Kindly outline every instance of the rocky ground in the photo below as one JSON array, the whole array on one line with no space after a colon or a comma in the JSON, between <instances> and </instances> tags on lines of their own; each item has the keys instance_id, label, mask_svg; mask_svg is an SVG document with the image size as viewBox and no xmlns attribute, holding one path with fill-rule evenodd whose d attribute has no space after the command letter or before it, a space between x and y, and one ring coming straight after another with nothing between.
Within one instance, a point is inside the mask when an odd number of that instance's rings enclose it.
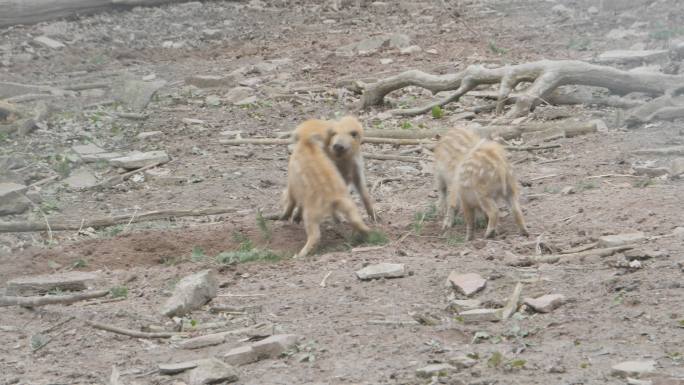
<instances>
[{"instance_id":1,"label":"rocky ground","mask_svg":"<svg viewBox=\"0 0 684 385\"><path fill-rule=\"evenodd\" d=\"M600 120L597 133L543 142L561 147L535 151L511 151L510 158L523 185L522 204L532 236L520 237L510 216L504 215L496 239L463 242L463 224L443 236L434 207L436 197L429 152L416 146L364 145L368 154L395 154L411 148L418 163L367 159L367 175L381 220L373 227L388 239L357 245L347 227L326 223L320 250L304 260L289 258L306 240L301 225L263 220L257 212L278 212L286 175L288 146L227 146L220 140L278 136L306 118L357 114L367 128L416 130L464 125L472 127L490 124L495 115L464 110L486 102L471 95L445 108L443 117L392 118L385 111L391 107L418 106L433 96L414 87L390 94L387 107L361 112L352 109L359 99L354 80L370 81L415 68L435 73L455 72L471 64L504 65L542 59L598 60L627 69L681 73L684 67L672 47L684 36L684 6L675 0L557 1L284 2L259 0L247 2L193 2L0 29L0 227L51 224L50 231L0 232L0 282L7 297L45 292L58 296L107 289L100 297L74 303L31 307L8 306L0 311L0 384L202 384L215 375L218 381L246 384L675 384L684 382L683 203L681 121L658 122L626 129L622 109L594 106L541 106L522 123ZM149 211L213 209L212 214L136 221ZM169 310L185 289L202 306L191 311ZM359 270L381 264L396 277L365 280ZM44 274L72 282L61 286L38 276L39 287L16 279ZM139 332L167 334L131 336L102 329L102 324ZM604 51L625 49L619 62L606 62ZM86 220L120 218L110 226L89 226ZM534 135L511 141L510 145L537 145ZM630 248L598 256L595 250L625 245ZM669 155L642 151L652 148L675 148Z\"/></svg>"}]
</instances>

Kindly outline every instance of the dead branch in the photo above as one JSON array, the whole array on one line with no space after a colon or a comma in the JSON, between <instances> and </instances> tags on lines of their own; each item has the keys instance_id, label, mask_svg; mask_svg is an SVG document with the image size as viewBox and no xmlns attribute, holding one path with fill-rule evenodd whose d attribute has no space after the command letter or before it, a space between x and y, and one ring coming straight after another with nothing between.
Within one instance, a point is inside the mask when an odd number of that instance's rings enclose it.
<instances>
[{"instance_id":1,"label":"dead branch","mask_svg":"<svg viewBox=\"0 0 684 385\"><path fill-rule=\"evenodd\" d=\"M566 260L572 258L576 258L583 259L590 256L606 257L614 254L615 253L635 248L632 244L623 246L589 250L580 252L560 254L525 256L507 261L506 264L510 266L522 267L531 266L544 263L551 264L556 263L562 260Z\"/></svg>"},{"instance_id":2,"label":"dead branch","mask_svg":"<svg viewBox=\"0 0 684 385\"><path fill-rule=\"evenodd\" d=\"M622 95L632 92L641 92L656 96L670 94L684 85L684 76L669 75L660 73L633 72L621 70L611 67L572 60L541 60L539 61L495 68L487 68L481 65L472 65L457 74L433 75L415 69L366 85L361 101L361 107L366 108L382 104L386 95L393 91L410 86L417 86L430 90L434 94L444 91L456 91L447 97L422 107L403 110L392 110L391 114L407 116L422 114L429 111L435 106L442 106L458 100L464 95L481 85L499 84L496 112L500 114L515 87L522 82L532 83L525 91L516 96L515 102L506 117L525 116L541 102L547 100L558 87L565 85L582 85L608 88L613 94Z\"/></svg>"},{"instance_id":3,"label":"dead branch","mask_svg":"<svg viewBox=\"0 0 684 385\"><path fill-rule=\"evenodd\" d=\"M164 219L169 218L175 218L193 216L215 215L235 212L237 209L230 207L216 207L216 208L181 210L164 210L152 211L136 215L132 221L130 215L122 215L105 218L68 222L50 222L51 231L70 230L76 230L81 227L90 227L97 228L115 225L129 222L134 223ZM5 232L25 232L46 231L48 228L45 222L37 222L27 221L25 222L0 222L0 233Z\"/></svg>"},{"instance_id":4,"label":"dead branch","mask_svg":"<svg viewBox=\"0 0 684 385\"><path fill-rule=\"evenodd\" d=\"M558 144L553 144L555 145L532 146L505 146L506 149L510 151L532 151L550 149L555 148L559 148L562 146Z\"/></svg>"},{"instance_id":5,"label":"dead branch","mask_svg":"<svg viewBox=\"0 0 684 385\"><path fill-rule=\"evenodd\" d=\"M109 294L109 290L102 290L98 291L87 292L70 295L57 295L25 297L11 296L4 296L0 297L0 307L16 305L26 307L34 307L55 304L68 304L89 299L103 297Z\"/></svg>"},{"instance_id":6,"label":"dead branch","mask_svg":"<svg viewBox=\"0 0 684 385\"><path fill-rule=\"evenodd\" d=\"M107 331L132 337L137 338L170 338L176 336L184 335L184 333L166 332L144 332L121 328L114 326L107 325L99 322L88 320L84 320L85 324L92 327L96 329Z\"/></svg>"},{"instance_id":7,"label":"dead branch","mask_svg":"<svg viewBox=\"0 0 684 385\"><path fill-rule=\"evenodd\" d=\"M370 154L366 153L363 157L367 159L382 160L390 160L406 162L415 163L419 163L422 161L427 161L426 158L417 157L405 156L386 154Z\"/></svg>"},{"instance_id":8,"label":"dead branch","mask_svg":"<svg viewBox=\"0 0 684 385\"><path fill-rule=\"evenodd\" d=\"M243 145L247 144L262 145L286 145L292 143L291 140L287 139L262 138L248 138L246 139L220 139L219 142L220 144L229 145Z\"/></svg>"}]
</instances>

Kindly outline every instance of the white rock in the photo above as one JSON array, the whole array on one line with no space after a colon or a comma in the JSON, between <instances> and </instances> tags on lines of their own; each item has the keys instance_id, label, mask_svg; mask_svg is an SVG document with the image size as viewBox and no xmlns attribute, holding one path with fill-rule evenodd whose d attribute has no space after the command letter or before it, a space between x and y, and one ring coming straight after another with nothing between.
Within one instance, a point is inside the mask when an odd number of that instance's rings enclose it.
<instances>
[{"instance_id":1,"label":"white rock","mask_svg":"<svg viewBox=\"0 0 684 385\"><path fill-rule=\"evenodd\" d=\"M672 231L672 235L677 238L682 239L684 239L684 227L677 227Z\"/></svg>"},{"instance_id":2,"label":"white rock","mask_svg":"<svg viewBox=\"0 0 684 385\"><path fill-rule=\"evenodd\" d=\"M259 359L266 358L275 358L295 345L299 337L293 334L280 334L271 336L263 340L254 343L250 346Z\"/></svg>"},{"instance_id":3,"label":"white rock","mask_svg":"<svg viewBox=\"0 0 684 385\"><path fill-rule=\"evenodd\" d=\"M116 167L120 167L131 170L140 168L155 163L163 164L169 161L169 157L165 151L152 151L150 152L138 152L130 154L127 156L110 159L110 164Z\"/></svg>"},{"instance_id":4,"label":"white rock","mask_svg":"<svg viewBox=\"0 0 684 385\"><path fill-rule=\"evenodd\" d=\"M501 309L474 309L461 312L459 314L464 323L480 322L487 321L501 321Z\"/></svg>"},{"instance_id":5,"label":"white rock","mask_svg":"<svg viewBox=\"0 0 684 385\"><path fill-rule=\"evenodd\" d=\"M356 271L357 277L362 280L368 280L382 278L397 278L405 276L406 272L404 264L386 263L382 263L378 264L372 265L367 266L360 270Z\"/></svg>"},{"instance_id":6,"label":"white rock","mask_svg":"<svg viewBox=\"0 0 684 385\"><path fill-rule=\"evenodd\" d=\"M73 189L79 189L92 187L97 184L97 178L88 169L82 168L72 172L63 182Z\"/></svg>"},{"instance_id":7,"label":"white rock","mask_svg":"<svg viewBox=\"0 0 684 385\"><path fill-rule=\"evenodd\" d=\"M386 65L391 64L395 61L393 59L389 58L383 58L379 60L382 65Z\"/></svg>"},{"instance_id":8,"label":"white rock","mask_svg":"<svg viewBox=\"0 0 684 385\"><path fill-rule=\"evenodd\" d=\"M116 87L114 94L116 100L120 101L134 111L140 111L144 110L151 100L154 94L166 84L165 80L150 81L152 82L128 79L123 81L122 85Z\"/></svg>"},{"instance_id":9,"label":"white rock","mask_svg":"<svg viewBox=\"0 0 684 385\"><path fill-rule=\"evenodd\" d=\"M239 86L231 89L224 95L225 99L230 103L235 103L252 96L254 96L255 90L249 87Z\"/></svg>"},{"instance_id":10,"label":"white rock","mask_svg":"<svg viewBox=\"0 0 684 385\"><path fill-rule=\"evenodd\" d=\"M671 161L669 172L672 177L679 177L680 175L684 175L684 158L680 157L681 158L676 158Z\"/></svg>"},{"instance_id":11,"label":"white rock","mask_svg":"<svg viewBox=\"0 0 684 385\"><path fill-rule=\"evenodd\" d=\"M220 106L222 104L222 100L216 95L210 95L206 97L205 101L206 105L216 107L216 106Z\"/></svg>"},{"instance_id":12,"label":"white rock","mask_svg":"<svg viewBox=\"0 0 684 385\"><path fill-rule=\"evenodd\" d=\"M400 54L405 55L409 55L415 53L421 52L422 50L423 49L419 46L415 45L411 45L400 50Z\"/></svg>"},{"instance_id":13,"label":"white rock","mask_svg":"<svg viewBox=\"0 0 684 385\"><path fill-rule=\"evenodd\" d=\"M215 358L210 359L202 360L198 361L198 365L189 372L189 385L204 385L221 383L222 384L238 381L238 376L236 370L231 366Z\"/></svg>"},{"instance_id":14,"label":"white rock","mask_svg":"<svg viewBox=\"0 0 684 385\"><path fill-rule=\"evenodd\" d=\"M650 360L648 361L628 361L617 364L612 367L611 375L619 377L634 377L638 378L642 375L654 372L656 363L655 361Z\"/></svg>"},{"instance_id":15,"label":"white rock","mask_svg":"<svg viewBox=\"0 0 684 385\"><path fill-rule=\"evenodd\" d=\"M137 135L136 138L139 139L146 139L148 138L162 135L164 133L161 131L145 131L147 132L142 132Z\"/></svg>"},{"instance_id":16,"label":"white rock","mask_svg":"<svg viewBox=\"0 0 684 385\"><path fill-rule=\"evenodd\" d=\"M34 38L33 41L48 48L53 49L60 49L65 47L66 46L62 43L46 36L41 36Z\"/></svg>"},{"instance_id":17,"label":"white rock","mask_svg":"<svg viewBox=\"0 0 684 385\"><path fill-rule=\"evenodd\" d=\"M456 370L456 368L448 364L432 364L416 370L416 376L422 378L443 377L448 375Z\"/></svg>"},{"instance_id":18,"label":"white rock","mask_svg":"<svg viewBox=\"0 0 684 385\"><path fill-rule=\"evenodd\" d=\"M450 273L447 280L453 287L466 296L470 296L476 293L485 288L486 284L486 280L479 275L474 273L460 274L454 271Z\"/></svg>"},{"instance_id":19,"label":"white rock","mask_svg":"<svg viewBox=\"0 0 684 385\"><path fill-rule=\"evenodd\" d=\"M478 361L469 357L465 355L460 355L458 356L447 358L447 362L456 368L461 370L469 368L475 366L478 362Z\"/></svg>"},{"instance_id":20,"label":"white rock","mask_svg":"<svg viewBox=\"0 0 684 385\"><path fill-rule=\"evenodd\" d=\"M222 333L215 333L191 338L183 341L178 344L179 347L183 349L192 349L205 348L203 347L218 345L224 343L226 335Z\"/></svg>"},{"instance_id":21,"label":"white rock","mask_svg":"<svg viewBox=\"0 0 684 385\"><path fill-rule=\"evenodd\" d=\"M591 15L595 15L599 13L599 9L598 8L594 6L591 6L587 9L587 13Z\"/></svg>"},{"instance_id":22,"label":"white rock","mask_svg":"<svg viewBox=\"0 0 684 385\"><path fill-rule=\"evenodd\" d=\"M534 299L530 298L525 298L524 303L532 308L537 312L546 313L550 312L564 303L566 299L564 295L560 294L549 294Z\"/></svg>"},{"instance_id":23,"label":"white rock","mask_svg":"<svg viewBox=\"0 0 684 385\"><path fill-rule=\"evenodd\" d=\"M603 236L599 238L599 247L616 247L630 244L639 242L645 239L645 236L643 232L633 232L629 233L625 233L613 235Z\"/></svg>"},{"instance_id":24,"label":"white rock","mask_svg":"<svg viewBox=\"0 0 684 385\"><path fill-rule=\"evenodd\" d=\"M472 300L453 300L449 302L449 305L459 312L461 311L468 310L476 309L481 308L482 304L480 300L470 299Z\"/></svg>"},{"instance_id":25,"label":"white rock","mask_svg":"<svg viewBox=\"0 0 684 385\"><path fill-rule=\"evenodd\" d=\"M115 158L119 158L123 156L121 153L113 152L102 152L104 153L89 154L81 156L81 160L86 163L92 163L100 161L108 161Z\"/></svg>"},{"instance_id":26,"label":"white rock","mask_svg":"<svg viewBox=\"0 0 684 385\"><path fill-rule=\"evenodd\" d=\"M188 118L183 118L182 121L184 124L191 125L202 125L206 124L206 121L198 119Z\"/></svg>"},{"instance_id":27,"label":"white rock","mask_svg":"<svg viewBox=\"0 0 684 385\"><path fill-rule=\"evenodd\" d=\"M217 284L215 276L211 270L205 270L198 273L185 277L177 284L172 297L168 299L162 310L162 314L171 317L184 315L202 306L215 297L217 292Z\"/></svg>"},{"instance_id":28,"label":"white rock","mask_svg":"<svg viewBox=\"0 0 684 385\"><path fill-rule=\"evenodd\" d=\"M248 105L256 103L258 99L257 98L256 96L251 96L233 103L236 106L241 106Z\"/></svg>"},{"instance_id":29,"label":"white rock","mask_svg":"<svg viewBox=\"0 0 684 385\"><path fill-rule=\"evenodd\" d=\"M553 6L551 10L556 14L563 17L572 17L573 13L573 10L561 4L556 4L558 5Z\"/></svg>"}]
</instances>

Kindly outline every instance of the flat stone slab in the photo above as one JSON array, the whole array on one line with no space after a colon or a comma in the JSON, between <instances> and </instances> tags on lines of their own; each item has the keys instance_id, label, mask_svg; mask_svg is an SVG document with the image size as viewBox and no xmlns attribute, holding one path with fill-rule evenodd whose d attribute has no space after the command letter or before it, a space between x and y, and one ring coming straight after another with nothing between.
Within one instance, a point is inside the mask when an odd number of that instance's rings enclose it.
<instances>
[{"instance_id":1,"label":"flat stone slab","mask_svg":"<svg viewBox=\"0 0 684 385\"><path fill-rule=\"evenodd\" d=\"M260 359L256 351L249 345L245 345L247 346L238 347L230 350L223 356L223 360L227 363L231 365L238 366L256 362Z\"/></svg>"},{"instance_id":2,"label":"flat stone slab","mask_svg":"<svg viewBox=\"0 0 684 385\"><path fill-rule=\"evenodd\" d=\"M416 370L416 376L422 378L443 377L448 375L456 370L456 368L448 364L441 363L443 364L432 364Z\"/></svg>"},{"instance_id":3,"label":"flat stone slab","mask_svg":"<svg viewBox=\"0 0 684 385\"><path fill-rule=\"evenodd\" d=\"M611 375L624 378L627 377L632 377L637 378L642 375L654 372L656 363L655 361L650 360L648 361L628 361L622 362L613 366L611 371Z\"/></svg>"},{"instance_id":4,"label":"flat stone slab","mask_svg":"<svg viewBox=\"0 0 684 385\"><path fill-rule=\"evenodd\" d=\"M630 244L639 242L645 239L645 234L642 232L632 232L628 233L624 233L620 234L603 236L599 238L599 247L616 247Z\"/></svg>"},{"instance_id":5,"label":"flat stone slab","mask_svg":"<svg viewBox=\"0 0 684 385\"><path fill-rule=\"evenodd\" d=\"M188 381L189 385L196 385L221 384L238 381L238 376L235 368L215 358L203 360L198 361L198 365L189 372Z\"/></svg>"},{"instance_id":6,"label":"flat stone slab","mask_svg":"<svg viewBox=\"0 0 684 385\"><path fill-rule=\"evenodd\" d=\"M357 277L361 280L367 280L383 278L397 278L404 277L406 274L405 264L385 263L381 263L379 264L371 265L367 266L360 270L356 271Z\"/></svg>"},{"instance_id":7,"label":"flat stone slab","mask_svg":"<svg viewBox=\"0 0 684 385\"><path fill-rule=\"evenodd\" d=\"M33 41L45 47L52 49L60 49L65 47L66 46L62 43L58 41L43 35L35 38L34 37Z\"/></svg>"},{"instance_id":8,"label":"flat stone slab","mask_svg":"<svg viewBox=\"0 0 684 385\"><path fill-rule=\"evenodd\" d=\"M140 139L144 139L161 135L164 133L161 131L145 131L147 132L142 132L137 135L136 138Z\"/></svg>"},{"instance_id":9,"label":"flat stone slab","mask_svg":"<svg viewBox=\"0 0 684 385\"><path fill-rule=\"evenodd\" d=\"M78 155L82 157L84 155L89 155L102 153L106 152L105 150L98 146L94 144L90 143L83 145L76 145L72 147L72 151L73 151Z\"/></svg>"},{"instance_id":10,"label":"flat stone slab","mask_svg":"<svg viewBox=\"0 0 684 385\"><path fill-rule=\"evenodd\" d=\"M110 165L117 167L121 167L129 170L133 170L157 163L162 164L168 162L170 159L168 155L165 151L152 151L148 152L138 152L130 154L127 156L110 159Z\"/></svg>"},{"instance_id":11,"label":"flat stone slab","mask_svg":"<svg viewBox=\"0 0 684 385\"><path fill-rule=\"evenodd\" d=\"M501 309L474 309L465 311L459 313L459 315L465 323L482 322L488 321L492 322L501 321Z\"/></svg>"},{"instance_id":12,"label":"flat stone slab","mask_svg":"<svg viewBox=\"0 0 684 385\"><path fill-rule=\"evenodd\" d=\"M536 311L542 313L546 313L550 312L564 303L566 299L564 295L560 294L549 294L534 299L530 298L525 298L524 303L532 308Z\"/></svg>"},{"instance_id":13,"label":"flat stone slab","mask_svg":"<svg viewBox=\"0 0 684 385\"><path fill-rule=\"evenodd\" d=\"M105 162L109 162L110 160L115 158L119 158L123 156L123 154L116 152L103 152L101 153L87 154L81 155L81 160L85 163L95 163L101 161Z\"/></svg>"},{"instance_id":14,"label":"flat stone slab","mask_svg":"<svg viewBox=\"0 0 684 385\"><path fill-rule=\"evenodd\" d=\"M79 189L92 187L97 184L97 179L93 173L86 169L79 169L73 172L72 172L70 176L66 178L63 182L73 189Z\"/></svg>"},{"instance_id":15,"label":"flat stone slab","mask_svg":"<svg viewBox=\"0 0 684 385\"><path fill-rule=\"evenodd\" d=\"M474 273L460 274L456 272L451 272L448 277L448 282L457 290L466 296L470 296L484 289L486 285L486 280L479 275Z\"/></svg>"},{"instance_id":16,"label":"flat stone slab","mask_svg":"<svg viewBox=\"0 0 684 385\"><path fill-rule=\"evenodd\" d=\"M198 366L198 361L186 361L184 362L175 363L159 364L158 366L160 374L169 375L177 374L196 367Z\"/></svg>"},{"instance_id":17,"label":"flat stone slab","mask_svg":"<svg viewBox=\"0 0 684 385\"><path fill-rule=\"evenodd\" d=\"M5 182L0 184L0 201L4 199L11 199L19 196L25 192L29 188L24 185L11 182Z\"/></svg>"},{"instance_id":18,"label":"flat stone slab","mask_svg":"<svg viewBox=\"0 0 684 385\"><path fill-rule=\"evenodd\" d=\"M256 354L257 357L262 358L271 358L279 356L282 353L286 351L296 344L299 337L293 334L282 334L271 336L263 340L251 344L251 347Z\"/></svg>"},{"instance_id":19,"label":"flat stone slab","mask_svg":"<svg viewBox=\"0 0 684 385\"><path fill-rule=\"evenodd\" d=\"M8 281L6 285L7 287L6 294L13 296L31 296L44 294L54 290L71 291L79 291L87 289L89 283L99 278L98 274L90 272L68 272L46 275L39 275L16 278Z\"/></svg>"},{"instance_id":20,"label":"flat stone slab","mask_svg":"<svg viewBox=\"0 0 684 385\"><path fill-rule=\"evenodd\" d=\"M224 343L226 335L222 333L216 333L196 337L185 340L179 343L178 346L183 349L196 349L205 347L210 346L218 345Z\"/></svg>"}]
</instances>

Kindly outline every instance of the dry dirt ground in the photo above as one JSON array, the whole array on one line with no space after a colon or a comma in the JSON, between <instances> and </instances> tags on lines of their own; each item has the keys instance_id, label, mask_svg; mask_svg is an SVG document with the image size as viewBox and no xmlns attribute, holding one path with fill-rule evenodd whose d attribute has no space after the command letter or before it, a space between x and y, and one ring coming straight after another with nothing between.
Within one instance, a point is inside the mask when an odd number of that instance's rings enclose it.
<instances>
[{"instance_id":1,"label":"dry dirt ground","mask_svg":"<svg viewBox=\"0 0 684 385\"><path fill-rule=\"evenodd\" d=\"M442 1L398 2L383 6L342 2L339 10L312 2L209 2L136 9L0 31L0 80L56 86L104 81L114 83L126 73L139 79L150 74L167 81L146 109L147 120L131 121L113 116L120 104L107 104L108 91L86 90L47 101L55 109L46 126L26 136L0 138L0 154L23 158L28 164L17 175L26 184L82 166L61 157L74 145L93 142L111 151L166 149L172 160L165 165L173 179L136 178L101 191L69 189L57 180L40 188L41 206L51 220L102 217L168 208L234 207L236 212L222 215L133 224L80 232L22 233L0 234L0 284L18 276L75 270L101 272L96 287L126 286L127 299L114 302L92 301L30 309L7 307L0 309L0 384L106 384L115 365L124 384L178 384L184 377L157 374L157 364L217 356L240 344L236 336L217 346L196 350L177 349L175 341L138 339L88 328L81 320L91 319L133 329L155 324L171 330L175 325L158 311L180 277L210 267L217 271L221 295L212 304L258 307L252 315L227 315L195 310L190 317L199 325L222 320L232 321L227 329L267 322L277 330L302 336L296 353L239 367L239 384L419 384L433 381L416 377L416 369L464 353L476 358L478 364L434 381L456 384L625 384L626 380L611 376L611 365L630 360L655 360L657 375L684 378L684 295L680 265L684 244L675 237L649 238L640 247L663 252L634 270L615 266L616 256L521 268L505 265L507 256L535 254L535 239L562 249L589 243L603 235L642 230L649 237L669 234L684 223L684 185L681 179L634 177L587 177L609 174L630 174L634 163L652 160L667 165L668 158L632 155L633 149L684 144L683 122L661 122L628 130L620 127L620 113L613 109L586 107L539 107L536 117L543 120L545 112L570 116L579 120L604 119L607 129L595 134L553 141L561 148L510 154L523 187L523 210L532 234L529 240L518 235L509 215L503 218L497 238L462 243L463 225L442 238L438 220L416 221L436 200L429 161L420 164L367 160L369 183L397 176L372 192L382 221L374 226L394 242L382 248L352 253L347 226L326 225L322 249L311 257L295 260L289 258L306 240L301 225L275 222L259 229L255 211L277 212L285 179L288 152L286 146L226 146L219 143L223 131L240 131L242 136L273 136L310 117L331 117L348 112L358 96L336 85L339 80L382 76L413 67L444 74L474 63L518 63L539 59L589 58L607 49L666 47L669 39L683 33L684 5L675 0L638 2L632 8L610 11L584 0L562 2L572 14L551 10L559 1L463 1L448 11ZM502 307L517 282L524 282L523 297L562 293L569 301L548 315L522 310L507 322L463 324L448 308L449 300L461 297L444 284L450 271L477 273L488 279L486 290L474 296L489 307ZM277 68L249 74L258 101L241 107L207 97L223 96L228 89L200 89L187 86L183 79L196 74L219 75L272 59L289 59ZM406 56L391 48L367 55L338 55L337 49L379 33L406 33L423 51ZM446 107L444 118L387 119L376 110L359 114L366 127L420 129L464 124L457 104ZM238 248L246 239L285 257L275 261L220 265L214 256ZM360 282L353 273L368 263L403 262L412 274L397 279ZM32 45L31 39L47 32L68 45L58 51ZM411 321L416 313L437 319L434 325L374 325L371 320ZM393 104L415 104L426 96L416 89L390 95ZM86 166L100 179L115 175L117 170L100 164ZM34 353L31 337L43 333L50 342ZM606 34L619 27L636 33L621 39L609 39ZM396 154L401 148L367 146L367 152ZM37 210L3 220L43 219ZM139 140L137 133L161 130L161 135ZM201 119L201 124L185 124L184 118ZM476 118L484 122L493 117L484 113ZM326 288L318 285L329 271ZM49 331L69 316L77 317ZM560 193L570 185L575 193ZM491 357L503 356L499 366Z\"/></svg>"}]
</instances>

